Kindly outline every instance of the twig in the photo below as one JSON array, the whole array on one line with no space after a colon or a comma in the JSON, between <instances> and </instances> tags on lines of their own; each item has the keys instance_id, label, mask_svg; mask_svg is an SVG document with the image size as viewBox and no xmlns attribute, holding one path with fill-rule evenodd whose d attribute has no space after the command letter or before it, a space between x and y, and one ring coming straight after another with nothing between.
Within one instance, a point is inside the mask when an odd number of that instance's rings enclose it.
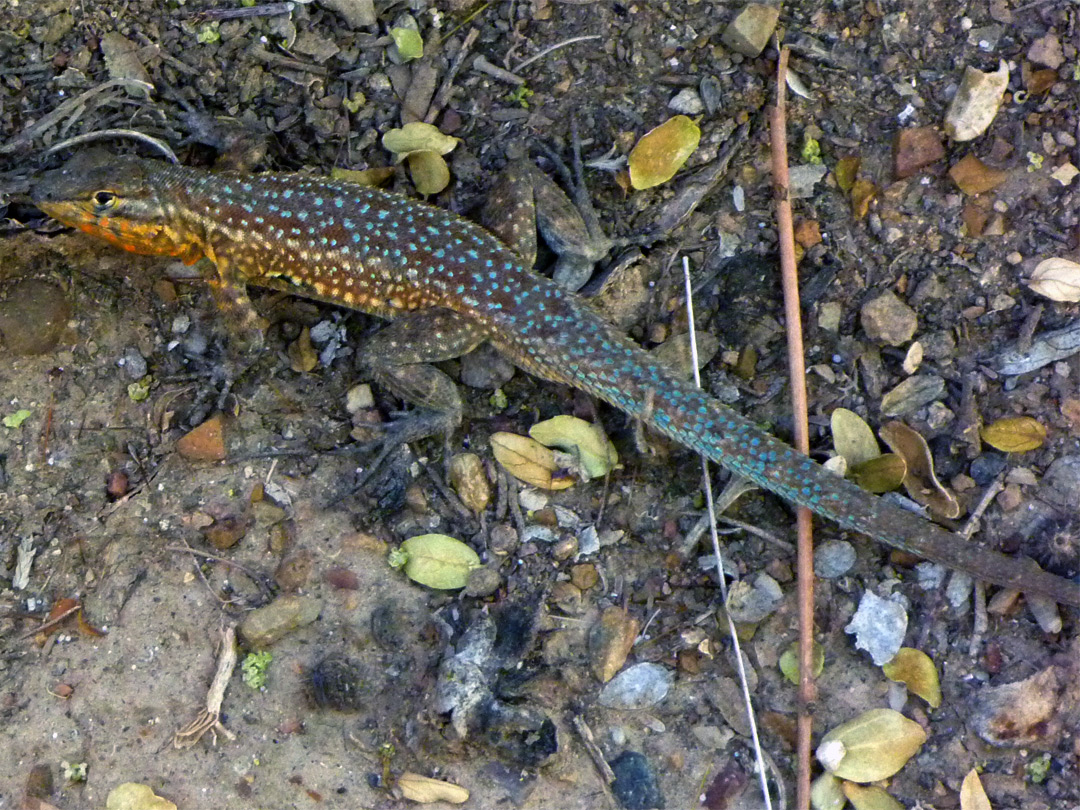
<instances>
[{"instance_id":1,"label":"twig","mask_svg":"<svg viewBox=\"0 0 1080 810\"><path fill-rule=\"evenodd\" d=\"M716 560L719 586L725 609L723 613L727 621L729 635L731 639L753 746L755 753L763 800L766 810L772 810L765 759L761 746L745 668L745 664L738 633L733 620L727 610L728 592L715 517L716 513L708 461L702 454L700 458L708 509L713 550ZM691 282L688 259L683 256L683 269L692 366L695 385L701 387Z\"/></svg>"},{"instance_id":2,"label":"twig","mask_svg":"<svg viewBox=\"0 0 1080 810\"><path fill-rule=\"evenodd\" d=\"M521 86L527 83L525 79L490 62L481 54L476 57L473 61L472 66L475 70L482 72L508 84L516 86Z\"/></svg>"},{"instance_id":3,"label":"twig","mask_svg":"<svg viewBox=\"0 0 1080 810\"><path fill-rule=\"evenodd\" d=\"M19 640L25 639L51 629L61 623L73 614L79 611L82 607L81 603L77 603L62 613L20 636Z\"/></svg>"},{"instance_id":4,"label":"twig","mask_svg":"<svg viewBox=\"0 0 1080 810\"><path fill-rule=\"evenodd\" d=\"M222 649L215 674L207 694L205 709L201 711L197 718L174 734L173 746L178 749L190 747L199 741L207 731L211 732L213 744L217 744L217 732L221 733L231 741L236 739L236 735L224 727L220 720L220 713L227 685L232 676L238 659L235 642L235 626L230 625L223 632Z\"/></svg>"},{"instance_id":5,"label":"twig","mask_svg":"<svg viewBox=\"0 0 1080 810\"><path fill-rule=\"evenodd\" d=\"M121 129L108 129L83 134L64 140L53 145L44 152L44 156L48 156L58 151L86 143L114 138L125 138L139 141L157 150L171 162L175 164L179 162L178 157L166 143L158 139L135 130Z\"/></svg>"},{"instance_id":6,"label":"twig","mask_svg":"<svg viewBox=\"0 0 1080 810\"><path fill-rule=\"evenodd\" d=\"M776 104L770 111L770 135L772 151L772 166L787 332L789 376L793 410L795 448L806 455L809 450L806 383L800 305L789 184L786 132L786 80L789 49L784 47L779 49L776 79ZM810 709L816 698L812 661L813 639L813 549L811 511L804 506L797 509L798 545L797 561L799 614L799 659L800 673L797 736L798 767L796 808L810 808L810 760L812 725Z\"/></svg>"},{"instance_id":7,"label":"twig","mask_svg":"<svg viewBox=\"0 0 1080 810\"><path fill-rule=\"evenodd\" d=\"M601 777L601 787L608 801L609 807L615 808L619 806L609 786L615 781L615 776L610 766L605 759L602 752L596 742L591 729L580 714L574 714L570 721L580 737L585 748Z\"/></svg>"},{"instance_id":8,"label":"twig","mask_svg":"<svg viewBox=\"0 0 1080 810\"><path fill-rule=\"evenodd\" d=\"M432 124L449 101L454 88L454 79L464 63L465 59L479 35L478 29L472 28L464 39L458 52L448 69L442 83L429 107L428 111L424 118L425 123Z\"/></svg>"},{"instance_id":9,"label":"twig","mask_svg":"<svg viewBox=\"0 0 1080 810\"><path fill-rule=\"evenodd\" d=\"M70 114L74 115L93 98L105 92L119 87L138 88L148 93L154 90L154 85L142 81L121 78L107 81L71 99L62 103L38 121L28 126L12 139L0 145L0 154L6 154L20 149L28 145L51 127L57 124Z\"/></svg>"},{"instance_id":10,"label":"twig","mask_svg":"<svg viewBox=\"0 0 1080 810\"><path fill-rule=\"evenodd\" d=\"M262 5L243 8L233 8L211 9L203 11L191 11L186 16L200 20L223 20L281 15L291 13L295 8L296 2L273 2Z\"/></svg>"},{"instance_id":11,"label":"twig","mask_svg":"<svg viewBox=\"0 0 1080 810\"><path fill-rule=\"evenodd\" d=\"M556 50L579 42L593 40L602 39L602 35L588 35L571 38L554 44L523 61L514 68L515 73L521 70L551 53Z\"/></svg>"}]
</instances>

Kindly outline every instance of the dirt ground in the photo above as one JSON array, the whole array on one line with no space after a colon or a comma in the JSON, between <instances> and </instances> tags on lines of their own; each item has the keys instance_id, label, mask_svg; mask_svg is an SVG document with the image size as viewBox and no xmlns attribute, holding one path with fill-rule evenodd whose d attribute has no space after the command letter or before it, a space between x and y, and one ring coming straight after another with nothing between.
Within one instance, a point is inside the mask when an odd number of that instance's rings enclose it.
<instances>
[{"instance_id":1,"label":"dirt ground","mask_svg":"<svg viewBox=\"0 0 1080 810\"><path fill-rule=\"evenodd\" d=\"M650 435L647 448L624 416L577 393L509 371L487 354L442 366L465 385L466 419L448 449L478 453L497 493L482 516L448 495L442 441L420 441L356 491L372 453L356 446L356 350L379 323L360 314L262 291L254 298L272 324L265 359L224 398L225 462L186 460L176 441L215 412L229 340L203 284L176 261L126 255L45 221L22 198L47 146L81 131L134 129L167 141L187 164L207 166L223 154L258 169L315 171L390 165L379 139L446 78L467 37L469 49L433 122L462 141L447 158L454 181L434 202L472 216L508 159L531 155L550 172L543 147L568 157L571 118L580 126L591 196L610 236L645 233L690 176L738 141L730 170L687 219L652 247L615 250L586 289L618 324L651 348L686 330L678 261L690 257L699 326L720 341L702 384L781 436L791 436L765 107L770 98L777 51L744 57L722 40L739 2L376 2L376 25L349 18L361 2L254 5L257 15L218 20L206 13L243 6L208 2L10 0L0 7L0 693L0 808L101 808L117 784L142 782L181 808L382 808L408 805L395 784L406 771L467 787L469 807L588 808L612 806L596 761L645 764L641 789L620 795L623 807L663 806L758 808L741 715L732 701L734 666L714 575L686 537L701 516L700 469L694 456ZM1000 371L1004 349L1076 323L1079 305L1042 298L1023 283L1046 257L1077 258L1080 230L1075 180L1059 170L1080 161L1078 7L1068 2L986 1L966 3L787 3L778 22L808 97L790 97L791 165L821 179L793 202L805 251L800 261L814 455L823 460L832 448L828 417L839 406L858 412L876 429L890 420L881 403L913 371L939 388L898 417L926 438L940 478L968 512L1001 481L973 542L1032 557L1062 577L1080 573L1080 365L1075 354L1021 374ZM958 808L962 778L977 767L994 808L1080 808L1080 650L1075 609L1037 618L1022 601L994 600L982 629L969 590L857 537L855 563L839 577L818 579L815 625L824 656L814 738L870 709L897 707L926 730L927 743L885 787L905 808ZM753 492L728 512L759 530L726 534L725 553L744 579L769 574L784 594L771 613L746 632L745 647L764 745L793 800L796 693L777 663L797 635L793 558L794 518L788 505ZM609 478L546 494L516 486L494 463L488 437L567 412L602 423L623 463ZM199 715L216 668L222 632L286 595L308 600L319 616L275 640L261 689L232 677L222 704L224 732L176 749L173 735ZM909 618L903 644L926 652L941 677L938 709L891 683L845 630L865 591L897 595ZM435 698L440 667L489 616L499 641L478 688L515 716L461 736ZM658 663L673 681L665 697L636 710L604 707L593 671L601 615L643 628L625 664ZM388 550L430 531L455 536L477 550L494 578L469 593L424 589L387 565ZM637 138L679 111L698 119L702 141L680 176L655 189L627 194L617 175ZM960 143L940 133L966 66L993 72L1004 59L1011 71L1005 102L983 135ZM977 441L978 426L1009 416L1030 416L1048 429L1045 444L1007 455ZM919 128L942 153L898 179L896 140ZM388 35L411 12L426 45L420 62L397 64ZM915 328L897 342L877 338L864 307L890 291L887 325L913 316ZM991 189L975 193L948 170L972 154L1000 173ZM311 370L297 370L303 328L323 337ZM35 632L51 613L78 602L83 611L48 634ZM113 79L150 81L152 93L114 83L78 105L61 105ZM376 387L374 412L387 416L400 405ZM475 62L479 57L524 79L518 85ZM839 538L837 528L818 521L817 543ZM854 197L843 174L859 159Z\"/></svg>"}]
</instances>

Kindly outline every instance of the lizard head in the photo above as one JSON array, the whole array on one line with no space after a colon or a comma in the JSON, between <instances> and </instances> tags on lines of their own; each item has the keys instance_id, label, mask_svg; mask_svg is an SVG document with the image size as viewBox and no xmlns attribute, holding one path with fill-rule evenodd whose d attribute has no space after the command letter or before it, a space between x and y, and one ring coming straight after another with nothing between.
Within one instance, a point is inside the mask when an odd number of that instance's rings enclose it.
<instances>
[{"instance_id":1,"label":"lizard head","mask_svg":"<svg viewBox=\"0 0 1080 810\"><path fill-rule=\"evenodd\" d=\"M191 244L173 227L166 196L169 168L165 164L132 156L116 156L100 150L88 150L77 155L60 168L40 175L31 189L32 202L45 213L59 221L134 253L186 256Z\"/></svg>"}]
</instances>

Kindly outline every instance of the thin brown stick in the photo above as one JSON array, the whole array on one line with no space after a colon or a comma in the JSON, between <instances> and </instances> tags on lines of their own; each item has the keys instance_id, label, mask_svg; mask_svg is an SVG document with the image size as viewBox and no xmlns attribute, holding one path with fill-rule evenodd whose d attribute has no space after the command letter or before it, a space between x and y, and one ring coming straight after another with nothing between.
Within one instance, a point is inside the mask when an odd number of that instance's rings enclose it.
<instances>
[{"instance_id":1,"label":"thin brown stick","mask_svg":"<svg viewBox=\"0 0 1080 810\"><path fill-rule=\"evenodd\" d=\"M789 373L793 414L795 447L804 454L809 452L809 439L803 341L790 195L786 132L786 79L789 50L783 46L778 62L776 78L777 90L775 106L769 111L773 177L787 332ZM810 806L810 760L812 721L810 709L816 698L812 666L813 624L813 551L811 511L801 506L797 512L798 542L797 560L799 611L799 651L800 675L797 732L798 771L796 808L808 810Z\"/></svg>"}]
</instances>

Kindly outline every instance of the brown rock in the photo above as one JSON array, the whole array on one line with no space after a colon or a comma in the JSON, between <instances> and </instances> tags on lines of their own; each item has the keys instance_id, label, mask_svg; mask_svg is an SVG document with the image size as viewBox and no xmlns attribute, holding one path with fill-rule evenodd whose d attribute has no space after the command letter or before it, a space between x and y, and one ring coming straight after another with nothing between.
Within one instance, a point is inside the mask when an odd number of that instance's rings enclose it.
<instances>
[{"instance_id":1,"label":"brown rock","mask_svg":"<svg viewBox=\"0 0 1080 810\"><path fill-rule=\"evenodd\" d=\"M599 580L599 575L595 565L588 563L573 566L571 570L571 581L575 586L584 591L588 590L596 585Z\"/></svg>"},{"instance_id":2,"label":"brown rock","mask_svg":"<svg viewBox=\"0 0 1080 810\"><path fill-rule=\"evenodd\" d=\"M591 672L602 683L607 683L622 667L631 650L640 626L636 619L632 618L622 608L612 607L605 610L598 622L590 628L588 636L588 650Z\"/></svg>"},{"instance_id":3,"label":"brown rock","mask_svg":"<svg viewBox=\"0 0 1080 810\"><path fill-rule=\"evenodd\" d=\"M1051 31L1032 42L1027 53L1027 58L1032 62L1043 65L1054 70L1058 69L1065 61L1061 41L1055 32Z\"/></svg>"},{"instance_id":4,"label":"brown rock","mask_svg":"<svg viewBox=\"0 0 1080 810\"><path fill-rule=\"evenodd\" d=\"M949 176L962 192L968 195L975 195L987 192L1001 185L1008 177L1008 172L988 166L973 154L969 154L950 168Z\"/></svg>"},{"instance_id":5,"label":"brown rock","mask_svg":"<svg viewBox=\"0 0 1080 810\"><path fill-rule=\"evenodd\" d=\"M302 549L282 559L274 573L274 581L286 592L294 592L304 587L309 579L313 564L313 555L308 549Z\"/></svg>"},{"instance_id":6,"label":"brown rock","mask_svg":"<svg viewBox=\"0 0 1080 810\"><path fill-rule=\"evenodd\" d=\"M239 628L241 635L249 646L255 649L265 649L290 633L316 620L322 608L321 600L305 596L282 596L270 604L248 613Z\"/></svg>"},{"instance_id":7,"label":"brown rock","mask_svg":"<svg viewBox=\"0 0 1080 810\"><path fill-rule=\"evenodd\" d=\"M909 341L917 330L918 322L915 312L891 291L886 291L874 299L864 304L861 311L861 324L870 339L876 342L894 346L899 346Z\"/></svg>"},{"instance_id":8,"label":"brown rock","mask_svg":"<svg viewBox=\"0 0 1080 810\"><path fill-rule=\"evenodd\" d=\"M736 52L752 58L759 56L769 42L776 27L779 15L779 7L752 3L747 5L726 28L722 36L722 41L725 46Z\"/></svg>"},{"instance_id":9,"label":"brown rock","mask_svg":"<svg viewBox=\"0 0 1080 810\"><path fill-rule=\"evenodd\" d=\"M181 438L176 442L176 451L184 458L190 461L219 461L225 458L224 434L224 420L222 414L215 414Z\"/></svg>"},{"instance_id":10,"label":"brown rock","mask_svg":"<svg viewBox=\"0 0 1080 810\"><path fill-rule=\"evenodd\" d=\"M944 158L945 150L940 134L931 127L922 127L899 130L894 141L894 175L898 180L912 176L924 168Z\"/></svg>"}]
</instances>

